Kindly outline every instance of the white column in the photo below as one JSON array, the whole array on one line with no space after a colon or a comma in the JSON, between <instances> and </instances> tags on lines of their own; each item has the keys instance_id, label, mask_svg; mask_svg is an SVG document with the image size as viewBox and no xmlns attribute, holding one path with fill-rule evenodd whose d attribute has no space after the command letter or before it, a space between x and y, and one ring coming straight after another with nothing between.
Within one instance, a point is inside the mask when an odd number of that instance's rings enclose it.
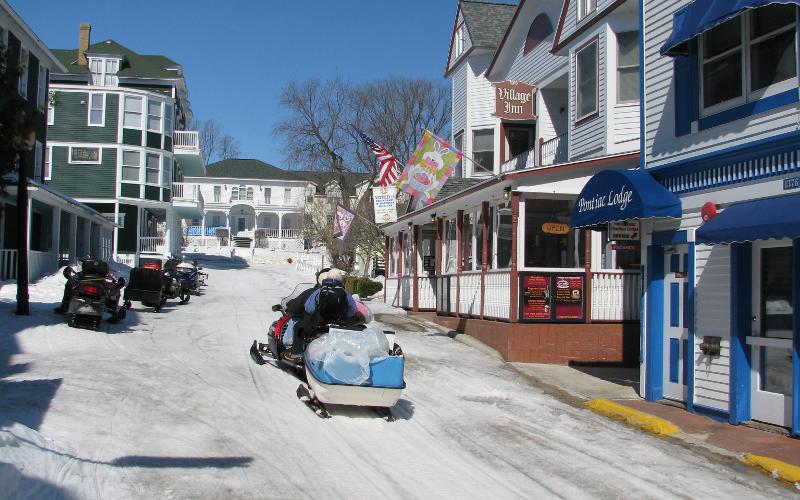
<instances>
[{"instance_id":1,"label":"white column","mask_svg":"<svg viewBox=\"0 0 800 500\"><path fill-rule=\"evenodd\" d=\"M56 254L60 254L60 232L61 210L59 207L53 207L52 210L51 247L51 252Z\"/></svg>"},{"instance_id":2,"label":"white column","mask_svg":"<svg viewBox=\"0 0 800 500\"><path fill-rule=\"evenodd\" d=\"M134 266L138 266L140 253L140 242L142 226L143 211L141 207L137 205L137 219L135 251L135 255Z\"/></svg>"},{"instance_id":3,"label":"white column","mask_svg":"<svg viewBox=\"0 0 800 500\"><path fill-rule=\"evenodd\" d=\"M69 228L68 232L69 236L68 238L69 244L69 261L73 263L77 263L78 256L77 255L77 215L73 213L69 213Z\"/></svg>"},{"instance_id":4,"label":"white column","mask_svg":"<svg viewBox=\"0 0 800 500\"><path fill-rule=\"evenodd\" d=\"M119 228L114 226L111 230L112 246L112 254L114 259L116 259L118 255L118 250ZM114 219L115 224L119 219L119 204L115 202Z\"/></svg>"},{"instance_id":5,"label":"white column","mask_svg":"<svg viewBox=\"0 0 800 500\"><path fill-rule=\"evenodd\" d=\"M282 226L283 218L285 214L283 213L279 213L277 214L278 222L278 236L279 238L283 238L282 230Z\"/></svg>"},{"instance_id":6,"label":"white column","mask_svg":"<svg viewBox=\"0 0 800 500\"><path fill-rule=\"evenodd\" d=\"M180 253L175 251L173 237L175 218L171 209L166 209L166 215L164 241L166 248L167 253Z\"/></svg>"}]
</instances>

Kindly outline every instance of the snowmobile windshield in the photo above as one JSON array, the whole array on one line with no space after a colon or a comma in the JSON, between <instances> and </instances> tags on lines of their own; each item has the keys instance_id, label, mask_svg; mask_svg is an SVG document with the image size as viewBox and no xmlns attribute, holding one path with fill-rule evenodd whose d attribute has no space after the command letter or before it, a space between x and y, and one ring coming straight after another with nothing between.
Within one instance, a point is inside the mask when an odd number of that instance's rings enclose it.
<instances>
[{"instance_id":1,"label":"snowmobile windshield","mask_svg":"<svg viewBox=\"0 0 800 500\"><path fill-rule=\"evenodd\" d=\"M304 291L315 286L315 283L298 283L295 287L290 294L282 299L281 302L282 307L286 308L288 302L298 296Z\"/></svg>"}]
</instances>

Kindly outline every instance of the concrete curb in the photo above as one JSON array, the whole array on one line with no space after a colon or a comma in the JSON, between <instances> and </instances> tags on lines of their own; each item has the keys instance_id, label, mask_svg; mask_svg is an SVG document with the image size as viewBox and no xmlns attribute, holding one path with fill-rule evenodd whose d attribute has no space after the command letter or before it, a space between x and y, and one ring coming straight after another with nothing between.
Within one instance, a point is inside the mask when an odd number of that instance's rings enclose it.
<instances>
[{"instance_id":1,"label":"concrete curb","mask_svg":"<svg viewBox=\"0 0 800 500\"><path fill-rule=\"evenodd\" d=\"M603 415L612 419L620 421L630 426L635 427L655 435L668 436L673 436L681 433L680 429L672 423L664 419L642 412L608 400L601 399L597 399L585 403L585 406L596 413Z\"/></svg>"},{"instance_id":2,"label":"concrete curb","mask_svg":"<svg viewBox=\"0 0 800 500\"><path fill-rule=\"evenodd\" d=\"M796 483L800 482L800 467L799 467L768 457L750 454L746 454L741 459L742 462L749 466L763 471L770 475L775 479L780 479L792 483Z\"/></svg>"}]
</instances>

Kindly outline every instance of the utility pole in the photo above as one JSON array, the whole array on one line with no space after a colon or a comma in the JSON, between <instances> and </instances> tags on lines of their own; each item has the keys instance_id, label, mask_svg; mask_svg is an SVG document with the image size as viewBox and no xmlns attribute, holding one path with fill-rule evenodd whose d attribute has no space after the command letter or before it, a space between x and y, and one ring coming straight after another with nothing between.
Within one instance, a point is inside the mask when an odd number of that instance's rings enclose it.
<instances>
[{"instance_id":1,"label":"utility pole","mask_svg":"<svg viewBox=\"0 0 800 500\"><path fill-rule=\"evenodd\" d=\"M29 315L29 306L28 245L28 207L29 203L28 194L27 161L27 155L31 150L36 137L32 131L28 136L19 139L18 154L19 155L17 189L17 266L17 315Z\"/></svg>"}]
</instances>

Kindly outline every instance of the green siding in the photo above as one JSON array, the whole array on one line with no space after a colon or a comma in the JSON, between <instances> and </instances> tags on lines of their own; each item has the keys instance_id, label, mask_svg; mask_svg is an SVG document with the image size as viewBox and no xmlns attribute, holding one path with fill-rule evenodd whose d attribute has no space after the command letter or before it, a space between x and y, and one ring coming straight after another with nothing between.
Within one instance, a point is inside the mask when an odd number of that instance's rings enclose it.
<instances>
[{"instance_id":1,"label":"green siding","mask_svg":"<svg viewBox=\"0 0 800 500\"><path fill-rule=\"evenodd\" d=\"M52 180L48 184L66 195L74 197L115 198L116 194L117 150L113 148L103 148L101 152L101 163L96 165L92 164L68 164L69 147L63 146L53 146L52 151Z\"/></svg>"},{"instance_id":2,"label":"green siding","mask_svg":"<svg viewBox=\"0 0 800 500\"><path fill-rule=\"evenodd\" d=\"M119 99L119 94L106 94L105 127L88 127L88 109L89 103L88 92L69 92L59 91L55 109L54 122L48 129L48 141L107 143L117 143Z\"/></svg>"},{"instance_id":3,"label":"green siding","mask_svg":"<svg viewBox=\"0 0 800 500\"><path fill-rule=\"evenodd\" d=\"M140 146L142 145L142 130L123 128L122 141L124 144Z\"/></svg>"},{"instance_id":4,"label":"green siding","mask_svg":"<svg viewBox=\"0 0 800 500\"><path fill-rule=\"evenodd\" d=\"M159 201L160 188L153 186L145 186L145 199L150 200Z\"/></svg>"},{"instance_id":5,"label":"green siding","mask_svg":"<svg viewBox=\"0 0 800 500\"><path fill-rule=\"evenodd\" d=\"M131 198L140 198L140 185L136 184L122 183L121 186L121 196Z\"/></svg>"},{"instance_id":6,"label":"green siding","mask_svg":"<svg viewBox=\"0 0 800 500\"><path fill-rule=\"evenodd\" d=\"M118 251L122 253L132 252L136 252L138 223L138 207L134 205L119 204L119 212L125 214L124 221L125 227L118 230Z\"/></svg>"}]
</instances>

